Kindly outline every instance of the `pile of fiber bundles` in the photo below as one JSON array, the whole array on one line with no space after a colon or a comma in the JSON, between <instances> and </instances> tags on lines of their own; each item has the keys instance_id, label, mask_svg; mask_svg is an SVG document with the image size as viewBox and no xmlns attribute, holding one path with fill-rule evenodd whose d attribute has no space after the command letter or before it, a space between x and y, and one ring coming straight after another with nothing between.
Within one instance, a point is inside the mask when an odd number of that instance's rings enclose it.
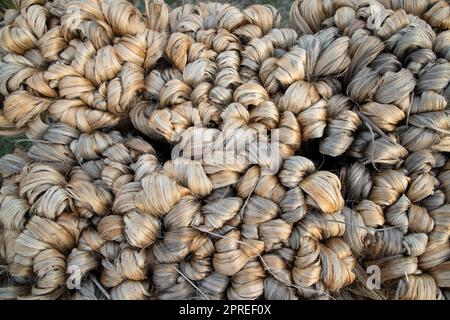
<instances>
[{"instance_id":1,"label":"pile of fiber bundles","mask_svg":"<svg viewBox=\"0 0 450 320\"><path fill-rule=\"evenodd\" d=\"M0 34L0 95L0 136L25 136L33 143L28 150L17 150L0 158L0 299L450 299L450 4L442 0L296 0L286 18L272 5L239 6L212 2L187 4L172 9L161 0L145 1L143 13L126 0L16 0L17 9L6 10Z\"/></svg>"}]
</instances>

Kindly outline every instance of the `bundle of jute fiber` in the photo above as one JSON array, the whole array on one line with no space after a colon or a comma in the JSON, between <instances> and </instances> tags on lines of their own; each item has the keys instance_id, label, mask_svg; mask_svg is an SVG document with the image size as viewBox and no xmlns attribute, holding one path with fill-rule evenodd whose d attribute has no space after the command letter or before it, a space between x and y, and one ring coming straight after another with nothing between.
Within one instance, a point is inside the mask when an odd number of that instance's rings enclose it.
<instances>
[{"instance_id":1,"label":"bundle of jute fiber","mask_svg":"<svg viewBox=\"0 0 450 320\"><path fill-rule=\"evenodd\" d=\"M44 36L43 44L52 48L43 47L44 55L35 68L27 59L27 55L12 45L5 47L9 54L3 58L6 72L2 73L2 93L6 96L2 112L2 130L6 134L27 130L27 135L33 138L40 138L45 131L47 118L67 124L83 132L91 132L100 128L116 127L128 114L128 110L138 99L144 88L145 73L153 68L162 54L168 38L164 27L159 21L158 9L163 11L166 5L158 1L148 6L147 19L128 1L68 1L61 16ZM13 25L2 28L3 37L11 37L10 33L17 28ZM38 20L47 28L45 17L51 10Z\"/></svg>"},{"instance_id":2,"label":"bundle of jute fiber","mask_svg":"<svg viewBox=\"0 0 450 320\"><path fill-rule=\"evenodd\" d=\"M5 283L0 290L0 295L4 300L19 297L56 299L64 293L66 285L66 259L70 252L76 245L81 231L89 223L73 211L71 207L71 199L66 189L68 181L66 177L53 166L42 163L33 163L23 152L4 156L1 160L2 175L4 179L1 191L0 217L2 228L1 254L6 263L9 276L14 279L14 283Z\"/></svg>"},{"instance_id":3,"label":"bundle of jute fiber","mask_svg":"<svg viewBox=\"0 0 450 320\"><path fill-rule=\"evenodd\" d=\"M2 55L0 66L1 95L7 96L14 92L27 88L24 92L22 103L27 104L27 109L9 112L3 106L0 112L0 129L3 135L16 135L24 132L28 122L31 126L30 131L40 131L43 125L42 121L36 119L36 115L46 109L47 100L57 97L57 92L45 81L44 72L48 64L57 60L59 52L67 45L60 32L60 18L64 12L64 3L60 1L16 1L16 9L5 10L4 25L0 31L0 44ZM34 98L25 92L33 92L40 98Z\"/></svg>"},{"instance_id":4,"label":"bundle of jute fiber","mask_svg":"<svg viewBox=\"0 0 450 320\"><path fill-rule=\"evenodd\" d=\"M408 73L399 69L403 64L417 79L407 91L415 91L414 98L405 96L404 109L408 118L404 125L405 113L399 113L393 105L363 106L358 108L368 116L376 128L388 132L396 130L394 125L403 122L398 131L400 138L399 142L411 152L405 163L406 171L411 178L409 184L395 171L383 171L371 179L370 174L364 173L364 166L357 164L351 166L351 171L346 173L351 181L358 177L360 186L349 186L350 190L360 193L369 192L371 183L382 183L377 191L378 195L368 194L362 195L363 220L371 212L370 219L375 219L366 224L377 222L389 228L399 228L403 233L412 232L399 239L404 245L397 248L398 252L381 252L383 259L367 262L382 265L385 259L389 262L385 269L398 267L399 274L407 273L419 274L423 271L424 277L415 277L411 284L400 276L386 276L385 281L399 280L395 298L439 298L442 294L433 279L425 273L428 269L438 266L437 279L445 278L448 256L448 233L444 232L442 243L434 241L433 220L439 221L438 230L448 229L445 216L445 203L437 201L442 200L442 193L434 190L439 184L427 167L442 166L443 155L433 155L441 160L433 160L433 156L428 149L439 151L447 151L449 118L445 110L448 103L449 63L444 60L437 60L436 56L443 56L441 47L448 45L442 42L447 31L438 34L439 43L435 44L435 35L433 29L423 21L400 10L394 12L383 10L378 11L374 10L367 20L373 23L367 27L374 30L374 34L385 42L388 50L393 53L381 53L370 64L374 79L370 80L370 71L360 71L362 75L355 81L356 87L349 82L348 91L354 100L364 95L358 93L352 96L351 90L355 87L368 92L370 101L377 98L379 88L372 91L370 81L376 84L381 82L377 78L381 73L393 77L399 72ZM401 98L402 86L400 79L396 79L385 93L383 99ZM419 268L406 264L407 259L400 255L395 258L384 257L406 252L409 257L418 257ZM387 193L397 189L403 196L393 198L391 204ZM430 267L421 261L430 258L437 264ZM382 209L373 206L373 197L385 204L377 203ZM407 153L402 151L397 160L402 162ZM439 281L439 287L448 288L446 282ZM377 251L372 246L368 248L369 255ZM365 46L370 41L367 36L361 43ZM419 222L423 223L421 227L413 226ZM399 114L395 121L394 111ZM417 166L414 171L408 166ZM352 35L363 33L359 30ZM386 84L387 80L382 80L382 85ZM383 132L378 132L378 136L383 136ZM401 270L410 267L411 271ZM377 152L372 149L376 159ZM358 199L350 194L350 198ZM432 219L428 218L428 210Z\"/></svg>"},{"instance_id":5,"label":"bundle of jute fiber","mask_svg":"<svg viewBox=\"0 0 450 320\"><path fill-rule=\"evenodd\" d=\"M337 219L341 218L339 213L331 214L343 206L339 178L326 171L315 171L314 165L307 158L295 157L288 160L293 165L304 162L305 172L299 172L297 182L289 181L293 189L287 192L280 182L289 173L281 171L282 176L269 175L266 168L257 165L250 168L237 183L235 188L218 188L202 200L189 196L181 199L164 218L165 233L153 248L155 263L154 280L157 298L201 298L256 299L262 297L274 299L296 299L300 296L328 295L327 291L335 291L354 280L351 274L352 265L351 252L341 239L345 225L336 223L331 225L326 222L327 211ZM294 261L302 261L302 255L308 253L307 244L301 243L298 237L312 241L321 249L320 240L336 237L335 243L338 247L324 245L323 250L320 254L324 265L323 270L320 259L315 265L312 276L301 267L292 269ZM334 267L348 268L349 273L333 274ZM299 231L294 231L294 224L306 215L305 222L298 224ZM342 264L337 255L344 256L349 255L348 260ZM322 196L321 191L330 189L328 196L333 200ZM178 284L181 278L187 279L183 286ZM173 161L174 169L177 162L186 160L180 158ZM311 234L304 233L302 226ZM173 279L168 283L167 278Z\"/></svg>"},{"instance_id":6,"label":"bundle of jute fiber","mask_svg":"<svg viewBox=\"0 0 450 320\"><path fill-rule=\"evenodd\" d=\"M328 212L334 219L342 219L341 214L336 212L344 205L337 176L325 171L315 172L314 166L307 158L295 157L286 162L279 178L286 186L294 187L293 192L286 192L276 175L268 175L268 168L256 166L249 170L238 183L236 196L232 188L220 188L212 191L212 184L198 163L180 158L166 162L163 167L159 164L150 145L137 138L122 138L118 132L74 135L74 130L62 125L51 126L45 137L52 139L57 131L62 139L48 143L36 142L29 151L34 157L43 152L42 146L55 147L54 157L48 157L47 163L29 165L49 170L51 161L72 152L73 166L65 175L53 169L61 180L59 186L76 217L85 222L77 230L77 243L70 242L73 248L68 256L60 256L62 273L51 289L55 296L40 296L40 298L54 298L64 294L66 277L64 270L80 270L81 276L91 271L101 271L100 282L110 293L102 294L114 299L137 299L153 295L157 298L256 298L262 295L274 298L296 298L297 294L312 297L316 294L328 296L327 290L334 291L353 280L352 274L335 275L330 268L318 273L323 277L311 280L301 267L290 280L290 263L302 259L304 246L299 238L315 242L321 249L320 258L324 266L346 267L351 270L352 259L347 246L340 240L346 225L336 223L330 225L325 217ZM9 268L24 267L20 258L22 239L38 216L33 216L14 242L5 237L4 244L19 262L9 264ZM94 295L89 279L76 294L76 299ZM28 172L28 165L20 175L20 187L41 172ZM29 210L43 206L45 196L56 196L47 190ZM55 209L44 207L40 213L46 216L59 216ZM288 171L299 166L305 169L296 173L297 180L293 182ZM299 230L293 233L293 224L301 219L305 213L307 218L298 226ZM34 241L48 243L43 234L34 234ZM149 266L153 273L153 287L148 287ZM308 213L308 205L326 213ZM2 201L2 212L8 217L6 209L8 202ZM333 239L322 248L320 240L327 238ZM350 254L344 264L336 257ZM163 218L162 240L158 240L162 225L159 218ZM33 258L30 263L35 271L36 258L30 253ZM292 195L298 194L305 199L299 202ZM322 196L323 190L332 190L326 198ZM19 295L17 285L9 288ZM58 209L64 211L68 205L64 203ZM15 280L18 276L13 271L9 271ZM32 201L27 192L25 202ZM39 295L35 292L31 291L31 298ZM218 288L213 283L223 283ZM279 269L272 270L272 263ZM279 208L280 201L284 210Z\"/></svg>"},{"instance_id":7,"label":"bundle of jute fiber","mask_svg":"<svg viewBox=\"0 0 450 320\"><path fill-rule=\"evenodd\" d=\"M156 217L140 215L136 212L131 212L123 217L116 215L108 215L113 209L114 194L134 178L129 172L128 165L135 169L137 181L148 172L153 172L157 167L158 161L154 155L155 151L150 144L141 139L131 136L123 137L119 132L82 134L64 125L58 124L50 127L45 136L48 140L37 142L31 147L28 155L20 153L3 157L1 163L4 180L1 192L1 218L2 230L1 253L7 264L9 274L14 282L1 289L2 298L56 298L66 296L69 282L72 276L78 277L71 280L80 282L85 274L92 270L101 271L100 262L103 258L105 263L116 258L126 244L121 236L121 229L127 228L126 234L132 244L140 243L144 247L149 245L159 233L160 222ZM124 289L111 290L112 297L130 298L129 294L135 294L136 287L127 288L125 283ZM139 234L140 238L135 240L133 230L137 225L147 228L154 226L150 234ZM46 154L49 156L39 162L31 160ZM95 276L92 281L99 283ZM57 165L64 160L63 165Z\"/></svg>"},{"instance_id":8,"label":"bundle of jute fiber","mask_svg":"<svg viewBox=\"0 0 450 320\"><path fill-rule=\"evenodd\" d=\"M385 169L377 172L371 177L370 169L357 162L342 169L341 176L344 186L344 196L353 200L353 209L345 208L343 212L348 223L347 232L344 237L365 266L377 266L381 269L382 293L386 298L407 299L439 299L448 294L448 263L450 255L447 187L448 161L444 155L426 150L410 154L401 169Z\"/></svg>"},{"instance_id":9,"label":"bundle of jute fiber","mask_svg":"<svg viewBox=\"0 0 450 320\"><path fill-rule=\"evenodd\" d=\"M445 58L445 49L448 45L444 40L448 30L440 33L418 17L407 13L401 9L394 11L383 10L372 12L367 18L367 27L377 37L385 43L386 49L391 53L381 53L369 64L369 69L359 70L352 75L354 79L349 83L348 92L360 105L359 110L373 121L377 127L386 132L392 132L401 122L402 126L398 129L401 143L410 151L417 151L428 148L431 143L436 151L448 151L448 136L449 120L445 110L450 78L450 63L445 59L437 59L439 56ZM372 54L382 50L380 44L375 44L376 40L370 40L374 41ZM367 97L372 102L362 105L363 97ZM363 38L362 41L365 46L368 40Z\"/></svg>"},{"instance_id":10,"label":"bundle of jute fiber","mask_svg":"<svg viewBox=\"0 0 450 320\"><path fill-rule=\"evenodd\" d=\"M79 236L83 229L90 224L88 220L80 216L75 212L72 199L67 189L69 179L68 174L75 160L67 144L80 134L63 125L55 125L49 129L45 136L48 139L32 145L28 153L18 150L13 154L2 157L0 161L3 181L0 196L1 256L5 262L4 266L8 276L0 290L1 299L14 299L19 297L33 299L54 299L63 295L66 291L66 282L67 276L66 260L72 249L76 247Z\"/></svg>"},{"instance_id":11,"label":"bundle of jute fiber","mask_svg":"<svg viewBox=\"0 0 450 320\"><path fill-rule=\"evenodd\" d=\"M366 266L377 266L381 268L382 290L376 293L375 298L415 299L439 299L448 295L448 284L442 280L448 275L449 245L446 199L442 190L446 184L439 176L443 166L448 156L439 152L448 152L448 127L450 119L446 110L448 104L449 62L438 58L448 44L442 42L447 32L434 29L419 17L421 12L416 12L404 2L405 8L394 5L396 11L381 9L371 10L358 21L362 25L367 23L368 32L360 29L354 32L352 38L358 35L360 44L356 44L357 50L373 42L372 49L364 58L371 57L366 68L354 72L354 80L348 83L347 92L358 104L358 108L368 119L362 118L372 132L361 132L350 151L350 155L363 159L361 147L377 139L384 139L383 161L378 161L379 155L375 148L369 148L372 158L366 155L364 161L346 165L341 172L344 188L344 196L353 202L353 208L345 211L347 222L360 227L349 227L348 242ZM367 165L371 162L379 162L385 169L374 171ZM356 292L368 297L374 297L373 292L359 288ZM357 100L365 96L369 103ZM384 41L385 53L378 38ZM401 144L405 149L397 148L395 144ZM438 26L434 20L433 28Z\"/></svg>"},{"instance_id":12,"label":"bundle of jute fiber","mask_svg":"<svg viewBox=\"0 0 450 320\"><path fill-rule=\"evenodd\" d=\"M185 4L172 9L161 0L147 1L142 14L128 1L20 1L20 12L8 14L1 36L6 39L2 81L4 134L25 133L34 140L28 152L17 151L0 159L3 183L0 195L0 298L147 299L448 299L450 248L448 177L450 72L448 23L450 8L446 1L336 1L296 0L290 12L290 28L281 28L279 11L271 5L254 5L241 9L230 4L208 3ZM11 34L26 30L43 45L22 46ZM374 267L380 270L380 286L369 287L366 271ZM39 38L37 24L47 28Z\"/></svg>"},{"instance_id":13,"label":"bundle of jute fiber","mask_svg":"<svg viewBox=\"0 0 450 320\"><path fill-rule=\"evenodd\" d=\"M302 34L313 34L318 32L325 27L333 25L337 26L342 32L351 34L358 29L366 28L367 17L372 14L382 12L382 14L376 22L381 23L385 20L390 20L395 23L399 23L394 11L403 10L407 13L424 19L433 28L441 30L448 30L450 27L450 6L446 0L403 0L405 1L394 0L360 1L354 0L347 1L329 0L324 1L310 0L296 0L293 4L290 13L289 20L291 27ZM385 32L389 33L392 29L385 28Z\"/></svg>"},{"instance_id":14,"label":"bundle of jute fiber","mask_svg":"<svg viewBox=\"0 0 450 320\"><path fill-rule=\"evenodd\" d=\"M449 5L445 1L431 1L377 2L350 2L346 3L332 2L296 1L291 10L290 22L294 28L306 33L318 32L317 28L336 26L341 33L351 37L350 48L352 59L345 76L346 92L357 105L360 117L366 127L370 124L370 132L360 132L356 144L359 149L363 147L362 142L368 140L363 150L354 150L350 153L362 157L370 153L374 163L390 162L406 157L406 151L397 145L398 141L410 151L418 151L433 143L434 149L444 151L448 146L448 117L445 112L448 89L450 63L437 57L445 58L445 53L448 46L447 27ZM400 139L389 135L398 128ZM439 8L443 9L440 15L435 14ZM389 140L379 129L388 134ZM370 137L372 141L371 145L367 146ZM414 100L412 92L414 88Z\"/></svg>"},{"instance_id":15,"label":"bundle of jute fiber","mask_svg":"<svg viewBox=\"0 0 450 320\"><path fill-rule=\"evenodd\" d=\"M390 71L390 73L386 76L387 78L382 80L384 85L379 91L378 95L383 99L383 95L388 99L398 99L399 102L396 100L391 101L391 106L387 107L390 112L394 112L395 108L399 109L394 105L392 105L393 102L400 103L400 107L405 109L408 113L410 95L415 86L413 78L410 73L416 73L416 71L411 72L405 69L397 69L400 63L395 61L395 57L393 58L394 62L392 65L394 68L389 69L391 65L384 66L386 70L381 69L381 76L383 76ZM360 134L361 136L366 135L372 138L367 140L373 143L370 149L365 145L365 154L367 163L373 162L374 154L373 148L374 150L380 150L376 153L380 155L374 158L379 159L377 162L384 164L388 166L392 164L396 164L401 163L403 158L407 157L407 151L403 147L399 145L394 135L387 136L383 131L378 128L379 124L375 123L371 123L374 127L378 129L377 136L372 132L361 132ZM375 50L375 52L367 58L367 54L366 56L365 53L361 53L361 49L353 49L359 54L359 59L354 58L353 66L354 64L353 72L357 72L359 68L363 68L367 66L374 59L379 55L384 48L380 41L378 41L379 44L377 49L371 49L369 45L369 50ZM396 76L395 72L398 72L401 71L400 75L403 76L404 73L408 77L406 84L405 94L400 96L400 99L398 96L392 97L392 95L397 95L397 90L393 90L390 94L388 89L392 89L384 83L389 81L389 77ZM355 34L351 34L354 39L355 47L357 48L358 45L364 44L366 40L374 39L376 45L377 45L377 40L375 37L371 38L368 38L369 34L361 33L357 33ZM394 122L385 128L381 128L386 132L395 131L396 125L406 118L407 113L403 113L398 120L394 119ZM392 58L392 56L387 55L380 56L373 64L380 63L386 58ZM248 92L256 92L259 94L259 90L258 86L253 86ZM393 83L397 85L401 88L404 86L401 82L399 83L395 81ZM391 148L395 148L394 151L386 151L387 147ZM449 80L443 80L445 86ZM353 73L346 71L351 75L347 77L352 78L351 74ZM428 229L424 231L426 233L431 231ZM444 254L445 256L444 261L449 258ZM375 144L374 139L378 139L375 141L379 144ZM260 94L261 98L265 94ZM384 105L388 102L383 101ZM437 91L441 90L439 86ZM389 92L383 93L383 90ZM361 59L369 59L365 61ZM373 95L373 91L369 94ZM428 183L433 184L429 180ZM371 178L369 174L369 181ZM367 110L373 111L368 108ZM357 84L357 81L353 82ZM405 102L402 102L402 98ZM375 146L379 146L376 149ZM388 153L385 155L382 153ZM353 69L349 68L350 71ZM238 88L236 91L240 90ZM250 96L253 98L255 96ZM421 183L419 181L417 184ZM367 151L371 149L371 151ZM412 296L408 296L411 298Z\"/></svg>"},{"instance_id":16,"label":"bundle of jute fiber","mask_svg":"<svg viewBox=\"0 0 450 320\"><path fill-rule=\"evenodd\" d=\"M99 271L101 275L96 280L98 285L92 287L82 284L81 288L101 288L103 292L99 295L114 299L142 299L148 295L147 272L148 265L145 247L151 245L159 234L161 225L157 216L140 211L135 201L136 195L146 181L145 177L160 167L152 146L140 139L131 136L127 137L122 137L117 133L99 136L82 135L71 146L81 166L77 174L83 175L87 178L93 180L95 184L103 184L108 197L108 202L105 207L107 214L95 213L98 218L93 227L85 230L80 239L79 246L71 252L68 261L68 265L79 267L83 276L93 270ZM89 192L88 188L73 184L71 190L74 196L79 199L81 207L85 208L88 203L80 200L87 194L79 194L80 189ZM84 298L93 291L78 291L75 298ZM151 182L145 186L152 188L157 188L161 186ZM96 142L95 153L87 146ZM135 228L142 228L142 233L136 234ZM115 203L121 199L123 201L118 207ZM103 285L111 291L106 292ZM173 185L166 185L162 187L173 187ZM165 203L163 198L160 203Z\"/></svg>"},{"instance_id":17,"label":"bundle of jute fiber","mask_svg":"<svg viewBox=\"0 0 450 320\"><path fill-rule=\"evenodd\" d=\"M303 36L297 39L297 34L291 29L275 29L261 37L239 38L242 48L239 79L235 76L233 84L245 83L235 89L233 95L219 96L226 100L205 103L211 96L199 99L197 88L210 87L206 82L219 81L220 72L210 60L202 58L187 64L182 74L171 67L162 71L154 71L154 102L140 102L131 113L132 121L138 129L150 135L160 134L173 143L180 140L187 128L208 125L202 110L208 111L220 128L227 127L228 108L220 107L234 101L240 104L239 109L245 112L240 117L245 122L256 122L250 126L264 125L269 129L276 128L280 119L293 118L284 112L292 112L299 122L303 141L324 137L320 149L322 153L334 156L344 153L353 141L353 133L362 126L360 119L354 111L351 99L341 95L342 87L338 78L348 69L362 68L367 61L362 60L360 52L351 59L350 38L340 35L337 28L329 28L313 36ZM193 5L184 5L185 19L195 19L196 13L191 13ZM227 68L227 75L237 74L235 65L232 70ZM191 102L198 106L198 113L190 106ZM215 47L212 39L206 48ZM169 104L176 106L167 106L166 99L173 99ZM337 59L329 59L330 55L337 55ZM233 49L238 45L234 38ZM188 58L191 49L186 47ZM402 154L406 151L397 146ZM197 79L189 80L195 74ZM200 29L195 35L205 31ZM157 109L165 106L169 108ZM380 52L383 47L379 45Z\"/></svg>"},{"instance_id":18,"label":"bundle of jute fiber","mask_svg":"<svg viewBox=\"0 0 450 320\"><path fill-rule=\"evenodd\" d=\"M232 116L253 130L261 130L264 125L266 130L278 129L280 119L296 118L302 130L302 139L306 141L323 136L328 121L330 126L323 147L324 153L335 155L342 154L353 140L353 133L360 125L360 121L347 102L338 95L342 88L337 78L346 70L350 61L348 50L349 39L338 35L337 30L330 29L314 37L300 37L291 29L278 29L279 16L271 6L253 5L242 11L246 18L227 32L223 29L216 30L222 22L222 16L215 17L218 26L204 22L207 29L193 27L183 34L177 32L170 36L166 57L173 66L164 66L164 70L154 70L148 78L149 93L143 95L151 101L143 101L134 107L130 115L134 125L141 131L151 136L160 135L172 143L185 139L183 135L189 128L215 125L223 130L229 117L230 103L239 103L233 108L245 113ZM170 14L170 29L178 31L190 20L213 19L215 13L210 10L201 15L196 10L203 12L203 3L196 6L188 4ZM175 56L181 61L173 61L171 45L182 44L184 56ZM338 54L338 59L330 60L329 55ZM226 16L238 19L230 14Z\"/></svg>"},{"instance_id":19,"label":"bundle of jute fiber","mask_svg":"<svg viewBox=\"0 0 450 320\"><path fill-rule=\"evenodd\" d=\"M159 134L168 141L173 143L179 140L184 131L191 127L201 127L218 126L221 120L221 114L227 105L233 101L234 90L243 82L239 74L241 65L246 59L242 57L243 45L251 39L264 38L275 43L279 41L273 31L280 23L280 16L277 10L269 5L254 5L242 10L228 4L212 3L199 3L198 5L186 4L167 13L166 19L161 18L166 24L171 33L165 50L165 59L169 64L156 69L147 76L144 96L147 100L134 106L130 116L136 128L149 135Z\"/></svg>"},{"instance_id":20,"label":"bundle of jute fiber","mask_svg":"<svg viewBox=\"0 0 450 320\"><path fill-rule=\"evenodd\" d=\"M87 219L89 223L80 228L80 234L77 238L77 243L64 262L68 275L59 278L58 291L54 296L42 296L38 298L55 298L63 294L66 288L66 281L74 270L78 272L80 279L91 271L100 272L102 276L85 281L97 281L98 287L103 289L101 296L114 299L142 299L151 294L154 289L148 287L147 279L149 275L148 270L148 250L160 235L161 227L160 217L169 211L173 205L186 199L204 196L211 192L211 185L200 165L196 166L197 170L192 173L194 163L186 163L182 160L167 163L162 167L155 156L153 148L143 140L132 137L122 137L118 132L104 133L81 134L64 125L56 125L50 127L45 136L49 140L35 143L30 150L30 155L37 157L41 154L48 153L46 160L50 163L71 155L73 165L66 174L67 183L63 189L68 194L71 209L81 219ZM16 256L20 253L16 243L5 238L3 244ZM84 284L74 297L81 298L93 292L87 290L92 287ZM179 242L183 234L175 234L172 241ZM41 235L37 235L35 241L45 241ZM17 290L17 286L10 286L7 290ZM28 298L18 292L17 297ZM36 165L50 167L49 163ZM2 212L9 217L8 212L2 208ZM30 298L37 295L32 290ZM170 243L168 234L164 240ZM10 273L16 281L15 273ZM10 269L14 264L7 263ZM11 292L8 297L15 297ZM33 217L25 228L31 224ZM58 141L53 137L60 137Z\"/></svg>"}]
</instances>

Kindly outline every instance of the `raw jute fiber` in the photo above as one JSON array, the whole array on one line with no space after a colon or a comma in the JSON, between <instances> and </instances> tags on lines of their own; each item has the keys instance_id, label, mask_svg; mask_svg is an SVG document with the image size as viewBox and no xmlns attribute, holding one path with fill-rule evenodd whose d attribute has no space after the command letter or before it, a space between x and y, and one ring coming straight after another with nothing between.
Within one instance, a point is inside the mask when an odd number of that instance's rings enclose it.
<instances>
[{"instance_id":1,"label":"raw jute fiber","mask_svg":"<svg viewBox=\"0 0 450 320\"><path fill-rule=\"evenodd\" d=\"M28 150L19 150L0 158L0 299L428 299L450 299L450 4L442 0L295 0L288 16L282 17L275 6L255 4L244 8L227 3L195 2L172 8L161 0L145 0L142 12L129 0L16 0L16 8L5 11L0 32L0 136L26 136L32 143ZM379 270L375 285L369 270Z\"/></svg>"}]
</instances>

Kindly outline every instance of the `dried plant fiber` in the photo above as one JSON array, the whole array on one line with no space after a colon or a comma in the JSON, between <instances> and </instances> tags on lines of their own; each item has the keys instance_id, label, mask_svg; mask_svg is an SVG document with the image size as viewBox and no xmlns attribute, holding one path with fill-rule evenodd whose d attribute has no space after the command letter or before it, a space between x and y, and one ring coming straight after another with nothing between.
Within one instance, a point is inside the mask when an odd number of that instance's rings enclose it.
<instances>
[{"instance_id":1,"label":"dried plant fiber","mask_svg":"<svg viewBox=\"0 0 450 320\"><path fill-rule=\"evenodd\" d=\"M295 0L286 17L274 5L254 4L245 7L228 3L196 2L170 6L162 0L144 0L141 11L132 0L15 0L16 8L5 11L0 31L0 136L24 136L32 142L28 150L18 149L0 158L0 299L237 299L241 300L368 299L442 300L450 297L450 3L442 0ZM369 270L377 270L375 282Z\"/></svg>"}]
</instances>

